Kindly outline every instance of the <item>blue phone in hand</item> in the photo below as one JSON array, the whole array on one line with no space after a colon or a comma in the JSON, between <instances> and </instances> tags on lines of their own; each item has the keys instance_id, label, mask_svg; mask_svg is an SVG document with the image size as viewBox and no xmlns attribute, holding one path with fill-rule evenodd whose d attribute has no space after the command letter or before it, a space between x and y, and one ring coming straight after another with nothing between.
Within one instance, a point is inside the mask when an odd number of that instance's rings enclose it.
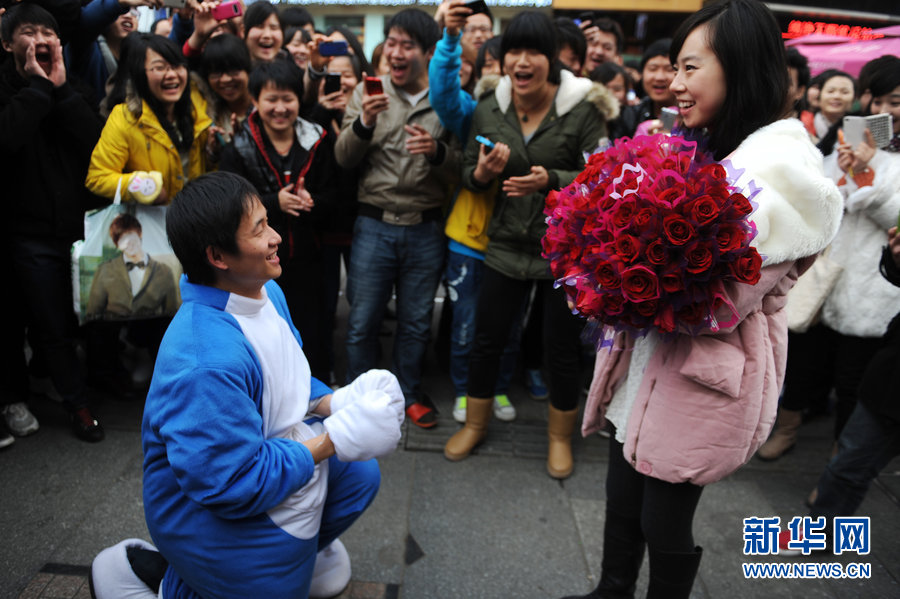
<instances>
[{"instance_id":1,"label":"blue phone in hand","mask_svg":"<svg viewBox=\"0 0 900 599\"><path fill-rule=\"evenodd\" d=\"M494 148L495 144L487 138L478 134L475 139L477 142L483 145L489 149L489 150Z\"/></svg>"}]
</instances>

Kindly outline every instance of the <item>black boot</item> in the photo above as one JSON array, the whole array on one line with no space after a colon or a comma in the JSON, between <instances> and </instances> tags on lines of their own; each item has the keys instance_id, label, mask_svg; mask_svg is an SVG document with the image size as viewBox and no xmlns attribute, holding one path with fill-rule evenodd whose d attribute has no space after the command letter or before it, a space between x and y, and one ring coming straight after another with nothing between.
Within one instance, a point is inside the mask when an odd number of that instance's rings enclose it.
<instances>
[{"instance_id":1,"label":"black boot","mask_svg":"<svg viewBox=\"0 0 900 599\"><path fill-rule=\"evenodd\" d=\"M649 552L650 564L650 578L647 599L689 599L695 578L702 556L702 548L698 546L693 551L685 553L657 551L651 548Z\"/></svg>"},{"instance_id":2,"label":"black boot","mask_svg":"<svg viewBox=\"0 0 900 599\"><path fill-rule=\"evenodd\" d=\"M601 578L597 587L590 594L579 596L570 596L562 599L633 599L637 579L644 555L645 543L639 518L622 518L607 510L604 531L604 541Z\"/></svg>"}]
</instances>

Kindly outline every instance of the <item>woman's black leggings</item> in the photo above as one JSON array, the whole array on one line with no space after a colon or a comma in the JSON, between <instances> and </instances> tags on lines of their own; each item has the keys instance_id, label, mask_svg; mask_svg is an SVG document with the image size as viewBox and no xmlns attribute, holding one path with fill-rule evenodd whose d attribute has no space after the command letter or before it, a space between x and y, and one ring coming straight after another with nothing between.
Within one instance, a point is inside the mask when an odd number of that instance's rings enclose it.
<instances>
[{"instance_id":1,"label":"woman's black leggings","mask_svg":"<svg viewBox=\"0 0 900 599\"><path fill-rule=\"evenodd\" d=\"M515 319L521 315L521 308L533 283L537 285L536 293L542 295L544 352L549 373L550 400L553 407L565 411L577 408L580 390L579 377L581 344L580 337L585 321L571 313L567 305L564 290L554 289L552 280L512 279L489 267L485 267L478 303L474 344L470 358L467 392L472 397L486 398L493 396L501 357Z\"/></svg>"},{"instance_id":2,"label":"woman's black leggings","mask_svg":"<svg viewBox=\"0 0 900 599\"><path fill-rule=\"evenodd\" d=\"M626 460L623 454L623 445L617 442L613 431L610 440L610 455L606 486L608 517L615 517L639 520L645 540L651 549L664 552L694 552L695 546L692 531L693 518L703 487L686 482L672 483L644 475L636 471Z\"/></svg>"}]
</instances>

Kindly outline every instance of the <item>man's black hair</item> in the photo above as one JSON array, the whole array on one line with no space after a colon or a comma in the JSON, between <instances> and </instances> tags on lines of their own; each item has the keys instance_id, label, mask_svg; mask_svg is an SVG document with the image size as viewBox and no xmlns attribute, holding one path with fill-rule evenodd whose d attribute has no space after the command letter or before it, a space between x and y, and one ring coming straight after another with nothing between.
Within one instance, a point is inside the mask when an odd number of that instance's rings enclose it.
<instances>
[{"instance_id":1,"label":"man's black hair","mask_svg":"<svg viewBox=\"0 0 900 599\"><path fill-rule=\"evenodd\" d=\"M664 38L655 41L649 45L643 54L640 63L639 70L642 74L647 63L654 57L661 56L669 60L670 49L672 41L672 38Z\"/></svg>"},{"instance_id":2,"label":"man's black hair","mask_svg":"<svg viewBox=\"0 0 900 599\"><path fill-rule=\"evenodd\" d=\"M567 46L571 49L578 59L580 64L583 66L586 59L586 53L587 43L583 31L575 24L573 20L566 17L558 17L553 21L556 27L560 48Z\"/></svg>"},{"instance_id":3,"label":"man's black hair","mask_svg":"<svg viewBox=\"0 0 900 599\"><path fill-rule=\"evenodd\" d=\"M592 21L592 25L597 27L603 32L612 34L615 37L617 54L620 55L623 53L625 40L624 33L621 26L618 22L606 17L605 17Z\"/></svg>"},{"instance_id":4,"label":"man's black hair","mask_svg":"<svg viewBox=\"0 0 900 599\"><path fill-rule=\"evenodd\" d=\"M510 22L501 39L501 62L505 61L505 55L510 51L516 49L529 49L534 50L547 57L550 64L548 79L550 83L559 84L561 65L558 60L559 49L557 32L551 20L543 13L535 11L524 11L516 15Z\"/></svg>"},{"instance_id":5,"label":"man's black hair","mask_svg":"<svg viewBox=\"0 0 900 599\"><path fill-rule=\"evenodd\" d=\"M283 25L280 16L276 7L266 0L258 0L246 8L243 18L245 37L252 28L261 26L273 13L279 21L280 26L283 30Z\"/></svg>"},{"instance_id":6,"label":"man's black hair","mask_svg":"<svg viewBox=\"0 0 900 599\"><path fill-rule=\"evenodd\" d=\"M247 72L251 71L252 63L249 51L244 41L235 35L228 33L224 33L210 39L204 47L199 66L199 71L204 80L214 73L224 73L238 70Z\"/></svg>"},{"instance_id":7,"label":"man's black hair","mask_svg":"<svg viewBox=\"0 0 900 599\"><path fill-rule=\"evenodd\" d=\"M299 100L303 98L303 73L292 60L276 60L269 63L258 63L250 73L249 82L249 90L252 97L257 100L263 88L270 83L278 90L290 90L297 94Z\"/></svg>"},{"instance_id":8,"label":"man's black hair","mask_svg":"<svg viewBox=\"0 0 900 599\"><path fill-rule=\"evenodd\" d=\"M314 27L314 20L312 16L305 8L298 6L291 6L280 13L280 18L283 28L294 27L302 28L312 23Z\"/></svg>"},{"instance_id":9,"label":"man's black hair","mask_svg":"<svg viewBox=\"0 0 900 599\"><path fill-rule=\"evenodd\" d=\"M238 175L223 171L203 175L190 181L176 195L166 214L166 231L171 246L190 282L210 286L216 282L216 269L208 262L207 247L213 247L230 254L238 253L236 236L244 215L249 213L258 194L250 182Z\"/></svg>"},{"instance_id":10,"label":"man's black hair","mask_svg":"<svg viewBox=\"0 0 900 599\"><path fill-rule=\"evenodd\" d=\"M442 32L434 19L424 11L417 9L405 9L395 14L386 24L384 30L384 35L386 39L392 29L396 28L408 34L421 48L424 53L432 49L440 38Z\"/></svg>"},{"instance_id":11,"label":"man's black hair","mask_svg":"<svg viewBox=\"0 0 900 599\"><path fill-rule=\"evenodd\" d=\"M799 88L806 88L810 81L810 70L808 64L808 59L795 48L791 47L786 49L786 57L787 67L796 69L797 75L797 83Z\"/></svg>"},{"instance_id":12,"label":"man's black hair","mask_svg":"<svg viewBox=\"0 0 900 599\"><path fill-rule=\"evenodd\" d=\"M0 20L0 38L5 42L12 42L13 35L18 27L25 24L45 26L53 30L59 38L60 33L59 26L55 18L50 12L38 5L30 2L20 2L7 9Z\"/></svg>"},{"instance_id":13,"label":"man's black hair","mask_svg":"<svg viewBox=\"0 0 900 599\"><path fill-rule=\"evenodd\" d=\"M156 34L158 26L163 22L168 21L168 18L160 18L158 19L157 19L152 23L148 32Z\"/></svg>"}]
</instances>

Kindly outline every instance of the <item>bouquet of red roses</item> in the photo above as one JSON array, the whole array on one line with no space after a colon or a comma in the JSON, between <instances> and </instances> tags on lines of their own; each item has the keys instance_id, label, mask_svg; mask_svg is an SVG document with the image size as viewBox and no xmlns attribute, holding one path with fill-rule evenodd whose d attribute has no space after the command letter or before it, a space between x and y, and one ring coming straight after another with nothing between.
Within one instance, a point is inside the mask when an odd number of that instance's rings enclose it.
<instances>
[{"instance_id":1,"label":"bouquet of red roses","mask_svg":"<svg viewBox=\"0 0 900 599\"><path fill-rule=\"evenodd\" d=\"M619 139L611 148L591 155L583 172L569 186L549 194L546 201L547 231L542 241L544 257L549 259L553 276L565 290L578 313L619 330L697 333L704 328L715 330L730 323L718 324L714 312L725 300L723 282L731 280L753 285L759 280L762 258L749 244L756 234L755 225L747 218L754 209L751 201L757 190L747 196L732 184L738 179L690 140L662 134Z\"/></svg>"}]
</instances>

